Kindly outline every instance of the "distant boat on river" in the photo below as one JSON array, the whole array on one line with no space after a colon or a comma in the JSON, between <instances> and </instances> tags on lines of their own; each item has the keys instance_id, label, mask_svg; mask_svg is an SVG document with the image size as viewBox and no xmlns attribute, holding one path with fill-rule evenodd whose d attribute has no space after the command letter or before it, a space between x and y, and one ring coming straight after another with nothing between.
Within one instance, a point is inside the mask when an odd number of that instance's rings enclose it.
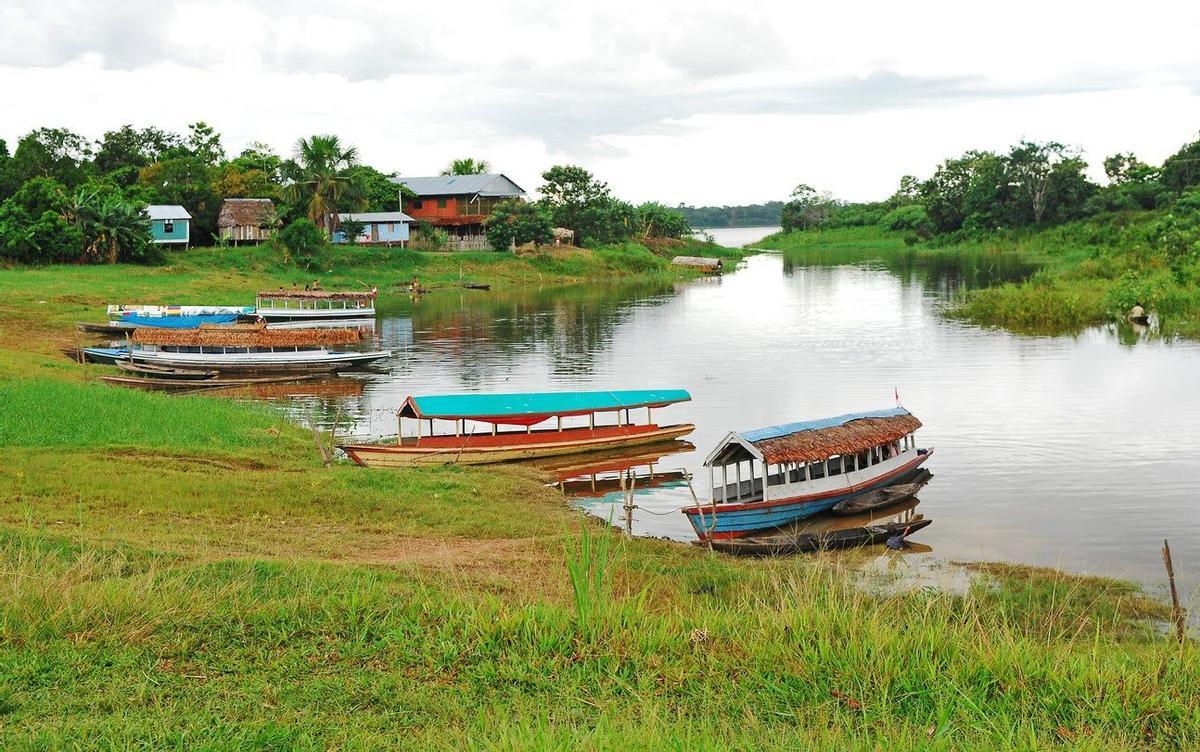
<instances>
[{"instance_id":1,"label":"distant boat on river","mask_svg":"<svg viewBox=\"0 0 1200 752\"><path fill-rule=\"evenodd\" d=\"M360 444L341 447L351 459L362 466L385 467L432 463L485 464L606 450L669 441L690 434L696 427L689 423L661 426L653 422L653 410L692 399L687 391L676 389L546 393L468 394L408 397L398 412L399 430L395 444ZM453 433L434 434L434 421L453 423ZM646 410L646 424L634 424L631 410ZM404 436L404 419L415 420L416 435ZM602 425L597 420L598 414L614 413L615 422ZM555 419L556 427L534 430L533 426ZM586 422L574 426L564 425L564 419L581 421L586 417ZM525 429L500 431L500 425ZM488 426L480 432L475 431L478 424Z\"/></svg>"},{"instance_id":2,"label":"distant boat on river","mask_svg":"<svg viewBox=\"0 0 1200 752\"><path fill-rule=\"evenodd\" d=\"M700 540L726 540L768 531L829 510L840 503L861 494L907 481L915 476L932 453L932 449L917 449L914 435L921 422L902 407L847 415L728 434L706 458L712 502L683 509Z\"/></svg>"}]
</instances>

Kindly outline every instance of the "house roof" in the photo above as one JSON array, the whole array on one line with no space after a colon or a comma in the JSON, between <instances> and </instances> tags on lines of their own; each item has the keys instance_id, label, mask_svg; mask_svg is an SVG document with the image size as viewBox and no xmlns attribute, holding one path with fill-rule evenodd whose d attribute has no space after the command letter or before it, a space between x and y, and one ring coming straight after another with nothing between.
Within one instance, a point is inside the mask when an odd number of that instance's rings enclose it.
<instances>
[{"instance_id":1,"label":"house roof","mask_svg":"<svg viewBox=\"0 0 1200 752\"><path fill-rule=\"evenodd\" d=\"M898 439L914 431L923 424L904 408L888 409L848 414L829 418L779 425L748 431L730 433L713 451L706 460L706 464L724 464L740 458L754 457L767 463L820 461L834 455L852 453Z\"/></svg>"},{"instance_id":2,"label":"house roof","mask_svg":"<svg viewBox=\"0 0 1200 752\"><path fill-rule=\"evenodd\" d=\"M353 221L368 223L393 222L415 222L413 218L402 212L375 212L353 213L342 213L338 214L338 222Z\"/></svg>"},{"instance_id":3,"label":"house roof","mask_svg":"<svg viewBox=\"0 0 1200 752\"><path fill-rule=\"evenodd\" d=\"M260 226L277 221L273 200L265 198L226 198L223 202L217 220L218 227L222 228L247 225Z\"/></svg>"},{"instance_id":4,"label":"house roof","mask_svg":"<svg viewBox=\"0 0 1200 752\"><path fill-rule=\"evenodd\" d=\"M400 177L392 178L393 182L403 185L421 197L461 195L477 195L485 197L516 197L524 195L525 191L507 176L497 173L488 174L417 177Z\"/></svg>"},{"instance_id":5,"label":"house roof","mask_svg":"<svg viewBox=\"0 0 1200 752\"><path fill-rule=\"evenodd\" d=\"M149 205L146 210L148 215L151 220L174 220L191 219L191 215L180 205Z\"/></svg>"},{"instance_id":6,"label":"house roof","mask_svg":"<svg viewBox=\"0 0 1200 752\"><path fill-rule=\"evenodd\" d=\"M510 424L530 424L555 416L579 415L597 412L649 406L656 407L691 400L690 393L681 389L641 390L573 392L409 396L397 414L403 417L452 419L465 418L486 422Z\"/></svg>"}]
</instances>

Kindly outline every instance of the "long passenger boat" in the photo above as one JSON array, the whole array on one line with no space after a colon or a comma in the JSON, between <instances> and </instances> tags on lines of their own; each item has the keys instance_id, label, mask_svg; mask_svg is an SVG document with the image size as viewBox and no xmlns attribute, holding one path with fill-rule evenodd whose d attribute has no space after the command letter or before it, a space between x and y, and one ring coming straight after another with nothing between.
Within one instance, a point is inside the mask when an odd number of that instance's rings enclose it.
<instances>
[{"instance_id":1,"label":"long passenger boat","mask_svg":"<svg viewBox=\"0 0 1200 752\"><path fill-rule=\"evenodd\" d=\"M361 342L362 334L358 329L325 329L281 330L269 329L263 324L220 326L203 325L193 330L150 328L135 329L128 348L83 348L83 353L91 362L114 363L123 361L169 368L187 368L215 370L221 373L254 373L334 372L360 366L389 356L392 352L385 350L352 350L339 348Z\"/></svg>"},{"instance_id":2,"label":"long passenger boat","mask_svg":"<svg viewBox=\"0 0 1200 752\"><path fill-rule=\"evenodd\" d=\"M712 492L712 503L685 508L683 512L701 540L721 540L742 537L773 529L830 510L835 504L868 491L900 483L914 476L934 450L917 448L915 433L922 423L904 408L895 408L840 416L728 434L706 458Z\"/></svg>"},{"instance_id":3,"label":"long passenger boat","mask_svg":"<svg viewBox=\"0 0 1200 752\"><path fill-rule=\"evenodd\" d=\"M355 318L353 319L374 318L377 290L373 288L369 291L280 290L276 291L262 291L257 294L254 314L266 321L286 321Z\"/></svg>"},{"instance_id":4,"label":"long passenger boat","mask_svg":"<svg viewBox=\"0 0 1200 752\"><path fill-rule=\"evenodd\" d=\"M341 447L352 460L362 466L389 467L428 463L486 464L605 450L669 441L690 434L696 427L692 424L657 425L654 421L654 409L692 399L687 391L678 389L547 393L469 394L408 397L398 412L399 428L396 443L348 445ZM451 423L453 432L434 433L436 421ZM635 423L632 411L645 409L646 423ZM406 418L415 422L415 435L405 435ZM534 428L554 420L553 426ZM518 430L500 430L500 426L514 427Z\"/></svg>"}]
</instances>

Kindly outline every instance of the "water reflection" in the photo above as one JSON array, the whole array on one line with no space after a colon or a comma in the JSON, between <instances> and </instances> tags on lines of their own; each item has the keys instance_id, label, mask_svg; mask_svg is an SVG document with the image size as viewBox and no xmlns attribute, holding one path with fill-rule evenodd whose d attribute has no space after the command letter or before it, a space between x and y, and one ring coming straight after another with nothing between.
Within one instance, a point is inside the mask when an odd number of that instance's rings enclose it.
<instances>
[{"instance_id":1,"label":"water reflection","mask_svg":"<svg viewBox=\"0 0 1200 752\"><path fill-rule=\"evenodd\" d=\"M1094 328L1073 336L1019 336L947 320L938 313L952 295L988 274L1009 274L1002 265L958 272L916 264L893 269L872 263L806 266L768 254L752 257L738 273L682 285L609 285L512 293L452 291L391 303L376 328L384 346L398 351L377 373L365 375L362 395L300 398L294 409L350 416L359 437L395 433L394 412L408 393L686 387L695 401L668 408L671 422L693 422L698 430L689 438L699 448L664 458L656 469L699 471L703 455L728 431L891 405L893 389L924 422L920 442L939 449L932 468L939 481L921 493L923 511L938 521L920 536L943 557L1001 558L1159 581L1161 540L1200 521L1193 490L1200 484L1200 438L1190 414L1200 350L1194 342L1129 337L1119 326ZM695 535L678 509L692 502L686 483L642 489L634 516L635 533L691 540ZM1200 536L1175 537L1176 561L1200 561Z\"/></svg>"}]
</instances>

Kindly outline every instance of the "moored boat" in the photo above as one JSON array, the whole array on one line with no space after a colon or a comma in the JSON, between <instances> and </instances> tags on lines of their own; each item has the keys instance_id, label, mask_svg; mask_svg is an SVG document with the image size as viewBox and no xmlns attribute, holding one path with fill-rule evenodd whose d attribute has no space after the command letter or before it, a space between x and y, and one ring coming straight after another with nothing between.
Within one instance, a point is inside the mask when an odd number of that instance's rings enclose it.
<instances>
[{"instance_id":1,"label":"moored boat","mask_svg":"<svg viewBox=\"0 0 1200 752\"><path fill-rule=\"evenodd\" d=\"M255 315L266 321L283 321L358 318L374 318L376 290L362 291L281 290L275 291L264 291L258 293L254 310Z\"/></svg>"},{"instance_id":2,"label":"moored boat","mask_svg":"<svg viewBox=\"0 0 1200 752\"><path fill-rule=\"evenodd\" d=\"M932 449L917 449L914 432L922 423L903 407L845 415L728 434L706 458L712 492L712 503L685 508L683 512L701 540L727 540L770 530L829 510L842 501L868 491L903 483L912 478L931 455Z\"/></svg>"},{"instance_id":3,"label":"moored boat","mask_svg":"<svg viewBox=\"0 0 1200 752\"><path fill-rule=\"evenodd\" d=\"M585 392L497 394L469 394L408 397L398 412L400 427L395 443L346 445L341 447L351 459L362 466L389 467L428 463L482 464L515 461L652 444L682 437L695 430L692 424L659 425L653 422L653 410L692 399L687 391L675 389ZM435 420L453 424L453 433L434 433ZM634 424L630 411L646 409L646 424ZM404 436L405 418L415 421L416 435ZM554 427L534 428L554 419ZM612 423L605 423L605 414L613 414ZM499 430L500 426L518 427L518 430ZM574 427L563 422L579 421Z\"/></svg>"},{"instance_id":4,"label":"moored boat","mask_svg":"<svg viewBox=\"0 0 1200 752\"><path fill-rule=\"evenodd\" d=\"M119 349L113 363L123 358L136 364L172 368L214 370L224 375L230 373L309 373L334 372L356 367L387 357L392 353L386 350L353 350L340 348L361 342L363 335L356 329L272 330L261 324L220 326L202 326L194 330L146 328L136 330L131 337L131 349ZM90 359L107 356L114 351L89 347L85 351Z\"/></svg>"}]
</instances>

